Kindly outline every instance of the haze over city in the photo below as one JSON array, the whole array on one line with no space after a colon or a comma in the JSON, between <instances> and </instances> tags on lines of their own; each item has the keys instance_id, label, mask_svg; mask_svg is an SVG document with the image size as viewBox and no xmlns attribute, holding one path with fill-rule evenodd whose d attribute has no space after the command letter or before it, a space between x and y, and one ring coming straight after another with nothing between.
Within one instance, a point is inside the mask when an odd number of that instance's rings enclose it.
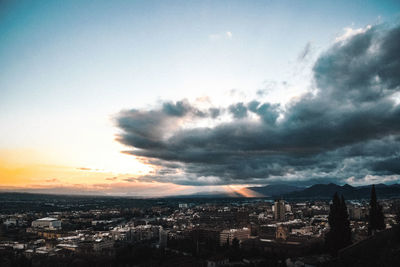
<instances>
[{"instance_id":1,"label":"haze over city","mask_svg":"<svg viewBox=\"0 0 400 267\"><path fill-rule=\"evenodd\" d=\"M282 184L304 187L332 183L343 185L397 184L400 179L400 36L400 1L114 1L3 1L0 5L0 122L0 189L4 191L19 191L43 193L111 195L154 197L219 191L249 196L258 196L247 187Z\"/></svg>"}]
</instances>

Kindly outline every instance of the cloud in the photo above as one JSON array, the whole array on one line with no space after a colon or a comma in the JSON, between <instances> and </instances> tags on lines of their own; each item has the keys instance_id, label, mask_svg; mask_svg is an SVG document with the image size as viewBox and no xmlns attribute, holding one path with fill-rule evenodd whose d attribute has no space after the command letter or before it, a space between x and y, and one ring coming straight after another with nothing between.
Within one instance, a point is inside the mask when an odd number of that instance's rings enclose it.
<instances>
[{"instance_id":1,"label":"cloud","mask_svg":"<svg viewBox=\"0 0 400 267\"><path fill-rule=\"evenodd\" d=\"M307 59L310 55L312 52L312 47L311 42L307 42L306 46L303 49L300 53L298 57L298 61L303 61Z\"/></svg>"},{"instance_id":2,"label":"cloud","mask_svg":"<svg viewBox=\"0 0 400 267\"><path fill-rule=\"evenodd\" d=\"M400 90L400 26L376 25L357 32L334 44L317 59L312 68L315 87L313 92L307 93L283 106L255 99L248 102L233 103L227 107L213 107L203 110L185 100L165 103L150 110L126 110L117 115L116 124L121 130L117 140L133 149L124 152L133 155L153 166L155 171L138 179L150 181L170 182L183 185L272 183L285 181L300 184L320 182L346 182L351 176L352 183L372 181L366 177L386 177L391 174L390 182L399 175L400 137L400 105L392 99ZM203 120L219 121L209 126L195 126ZM221 120L224 114L231 114L231 119Z\"/></svg>"},{"instance_id":3,"label":"cloud","mask_svg":"<svg viewBox=\"0 0 400 267\"><path fill-rule=\"evenodd\" d=\"M80 167L75 169L82 171L86 171L97 172L102 171L101 169L97 169L85 167Z\"/></svg>"},{"instance_id":4,"label":"cloud","mask_svg":"<svg viewBox=\"0 0 400 267\"><path fill-rule=\"evenodd\" d=\"M245 107L243 103L237 103L229 106L229 111L231 112L235 119L238 119L243 118L247 116L247 107Z\"/></svg>"},{"instance_id":5,"label":"cloud","mask_svg":"<svg viewBox=\"0 0 400 267\"><path fill-rule=\"evenodd\" d=\"M233 38L233 35L231 31L227 31L223 33L217 33L211 34L208 36L210 40L215 41L223 39L227 39L229 40Z\"/></svg>"},{"instance_id":6,"label":"cloud","mask_svg":"<svg viewBox=\"0 0 400 267\"><path fill-rule=\"evenodd\" d=\"M76 169L78 169L79 170L86 171L90 171L93 169L84 167L80 167Z\"/></svg>"},{"instance_id":7,"label":"cloud","mask_svg":"<svg viewBox=\"0 0 400 267\"><path fill-rule=\"evenodd\" d=\"M137 178L131 177L127 178L124 178L123 181L130 182L137 182Z\"/></svg>"},{"instance_id":8,"label":"cloud","mask_svg":"<svg viewBox=\"0 0 400 267\"><path fill-rule=\"evenodd\" d=\"M344 33L341 35L335 38L335 42L341 42L345 41L349 39L355 35L360 34L362 34L371 29L372 27L371 25L367 25L365 28L361 28L355 29L348 27L344 28Z\"/></svg>"},{"instance_id":9,"label":"cloud","mask_svg":"<svg viewBox=\"0 0 400 267\"><path fill-rule=\"evenodd\" d=\"M48 183L52 183L61 182L59 180L55 178L50 178L52 179L46 179L45 182Z\"/></svg>"},{"instance_id":10,"label":"cloud","mask_svg":"<svg viewBox=\"0 0 400 267\"><path fill-rule=\"evenodd\" d=\"M180 186L169 183L144 183L116 182L114 183L101 183L88 185L76 184L65 184L57 186L47 185L32 185L29 187L20 187L14 186L10 187L0 186L0 192L25 192L30 193L53 194L78 195L98 195L103 196L105 195L122 196L149 197L161 197L170 195L185 194L190 194L196 192L195 188L188 186Z\"/></svg>"}]
</instances>

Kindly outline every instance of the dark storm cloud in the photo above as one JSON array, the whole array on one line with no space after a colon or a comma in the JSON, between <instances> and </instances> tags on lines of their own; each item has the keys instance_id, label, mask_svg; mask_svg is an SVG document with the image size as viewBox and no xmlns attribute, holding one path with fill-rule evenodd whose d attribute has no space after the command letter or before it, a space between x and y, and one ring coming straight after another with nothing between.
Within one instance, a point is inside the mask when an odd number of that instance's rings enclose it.
<instances>
[{"instance_id":1,"label":"dark storm cloud","mask_svg":"<svg viewBox=\"0 0 400 267\"><path fill-rule=\"evenodd\" d=\"M117 140L135 149L125 152L137 156L156 166L157 172L142 178L144 179L173 182L183 184L269 183L281 181L306 184L312 182L345 182L349 177L353 180L362 179L367 175L387 175L400 173L399 153L400 149L400 106L396 103L395 95L400 92L400 26L390 28L380 25L371 28L346 40L337 43L318 58L313 67L314 76L317 92L313 94L309 93L283 107L275 104L255 100L248 102L233 103L226 109L215 107L204 110L199 109L185 100L176 102L165 102L160 108L146 111L140 110L121 111L116 120L118 126L122 131ZM220 123L212 127L184 127L185 123L205 119L214 119L227 110L233 120Z\"/></svg>"},{"instance_id":2,"label":"dark storm cloud","mask_svg":"<svg viewBox=\"0 0 400 267\"><path fill-rule=\"evenodd\" d=\"M167 102L163 103L162 111L167 115L172 116L179 117L183 117L187 115L189 113L193 114L194 116L205 117L208 115L204 112L203 112L191 105L189 103L186 99L181 101L177 101L176 103L171 102ZM215 112L213 109L214 113L212 114L215 114Z\"/></svg>"},{"instance_id":3,"label":"dark storm cloud","mask_svg":"<svg viewBox=\"0 0 400 267\"><path fill-rule=\"evenodd\" d=\"M398 26L389 30L383 29L383 26L377 26L366 31L365 33L354 36L351 40L344 44L339 42L324 55L318 59L314 67L314 71L317 85L322 91L323 96L332 98L336 100L342 100L360 104L370 101L375 101L393 93L393 91L398 91L400 83L400 53L399 49L400 39L400 29Z\"/></svg>"},{"instance_id":4,"label":"dark storm cloud","mask_svg":"<svg viewBox=\"0 0 400 267\"><path fill-rule=\"evenodd\" d=\"M175 103L169 102L163 103L163 107L162 109L164 113L168 115L173 116L181 117L185 115L190 111L193 109L187 101L179 101Z\"/></svg>"},{"instance_id":5,"label":"dark storm cloud","mask_svg":"<svg viewBox=\"0 0 400 267\"><path fill-rule=\"evenodd\" d=\"M255 113L261 117L264 121L265 123L270 124L275 124L276 121L279 116L279 105L275 104L273 105L269 103L265 103L261 104L261 103L255 100L254 100L247 104L249 105L248 106L249 110Z\"/></svg>"},{"instance_id":6,"label":"dark storm cloud","mask_svg":"<svg viewBox=\"0 0 400 267\"><path fill-rule=\"evenodd\" d=\"M373 170L378 171L382 171L387 174L400 174L400 156L395 157L391 158L376 162L373 166Z\"/></svg>"},{"instance_id":7,"label":"dark storm cloud","mask_svg":"<svg viewBox=\"0 0 400 267\"><path fill-rule=\"evenodd\" d=\"M229 110L232 114L235 117L233 118L239 119L243 118L247 116L247 109L244 105L244 104L240 102L229 106Z\"/></svg>"}]
</instances>

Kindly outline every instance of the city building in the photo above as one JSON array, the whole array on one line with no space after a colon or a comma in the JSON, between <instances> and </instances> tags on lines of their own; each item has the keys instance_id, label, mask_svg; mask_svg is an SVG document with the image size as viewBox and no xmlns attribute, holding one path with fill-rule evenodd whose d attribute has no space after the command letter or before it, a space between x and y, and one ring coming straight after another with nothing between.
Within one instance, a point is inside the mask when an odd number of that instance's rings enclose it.
<instances>
[{"instance_id":1,"label":"city building","mask_svg":"<svg viewBox=\"0 0 400 267\"><path fill-rule=\"evenodd\" d=\"M366 218L368 211L365 207L357 206L359 205L349 205L348 209L349 217L352 220L361 220Z\"/></svg>"},{"instance_id":2,"label":"city building","mask_svg":"<svg viewBox=\"0 0 400 267\"><path fill-rule=\"evenodd\" d=\"M243 242L241 241L248 239L250 235L250 229L248 228L243 228L241 229L229 229L221 231L220 236L220 245L222 246L226 244L232 245L232 240L236 238L239 242Z\"/></svg>"},{"instance_id":3,"label":"city building","mask_svg":"<svg viewBox=\"0 0 400 267\"><path fill-rule=\"evenodd\" d=\"M285 202L284 200L276 200L274 204L274 219L277 221L285 221L285 215L286 211Z\"/></svg>"},{"instance_id":4,"label":"city building","mask_svg":"<svg viewBox=\"0 0 400 267\"><path fill-rule=\"evenodd\" d=\"M162 226L160 226L159 229L159 247L167 247L168 233L169 232L165 230L164 231Z\"/></svg>"},{"instance_id":5,"label":"city building","mask_svg":"<svg viewBox=\"0 0 400 267\"><path fill-rule=\"evenodd\" d=\"M114 247L114 241L112 240L96 240L93 244L93 249L95 252L99 252L105 250L110 249Z\"/></svg>"},{"instance_id":6,"label":"city building","mask_svg":"<svg viewBox=\"0 0 400 267\"><path fill-rule=\"evenodd\" d=\"M8 227L13 226L18 226L19 222L18 223L18 219L14 218L8 218L3 224Z\"/></svg>"},{"instance_id":7,"label":"city building","mask_svg":"<svg viewBox=\"0 0 400 267\"><path fill-rule=\"evenodd\" d=\"M31 226L33 227L31 228L40 228L44 229L57 230L61 229L61 221L57 219L49 217L45 217L45 218L38 219L32 222Z\"/></svg>"}]
</instances>

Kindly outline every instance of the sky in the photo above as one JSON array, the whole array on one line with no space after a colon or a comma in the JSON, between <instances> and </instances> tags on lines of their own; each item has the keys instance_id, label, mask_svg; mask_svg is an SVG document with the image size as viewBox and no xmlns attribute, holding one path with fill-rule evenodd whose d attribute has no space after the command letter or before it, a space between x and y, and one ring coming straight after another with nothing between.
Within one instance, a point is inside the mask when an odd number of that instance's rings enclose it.
<instances>
[{"instance_id":1,"label":"sky","mask_svg":"<svg viewBox=\"0 0 400 267\"><path fill-rule=\"evenodd\" d=\"M239 191L248 186L284 183L305 186L317 183L330 183L360 185L375 183L398 183L400 179L400 1L73 1L6 1L0 3L0 189L35 192L144 196L160 196L211 191Z\"/></svg>"}]
</instances>

